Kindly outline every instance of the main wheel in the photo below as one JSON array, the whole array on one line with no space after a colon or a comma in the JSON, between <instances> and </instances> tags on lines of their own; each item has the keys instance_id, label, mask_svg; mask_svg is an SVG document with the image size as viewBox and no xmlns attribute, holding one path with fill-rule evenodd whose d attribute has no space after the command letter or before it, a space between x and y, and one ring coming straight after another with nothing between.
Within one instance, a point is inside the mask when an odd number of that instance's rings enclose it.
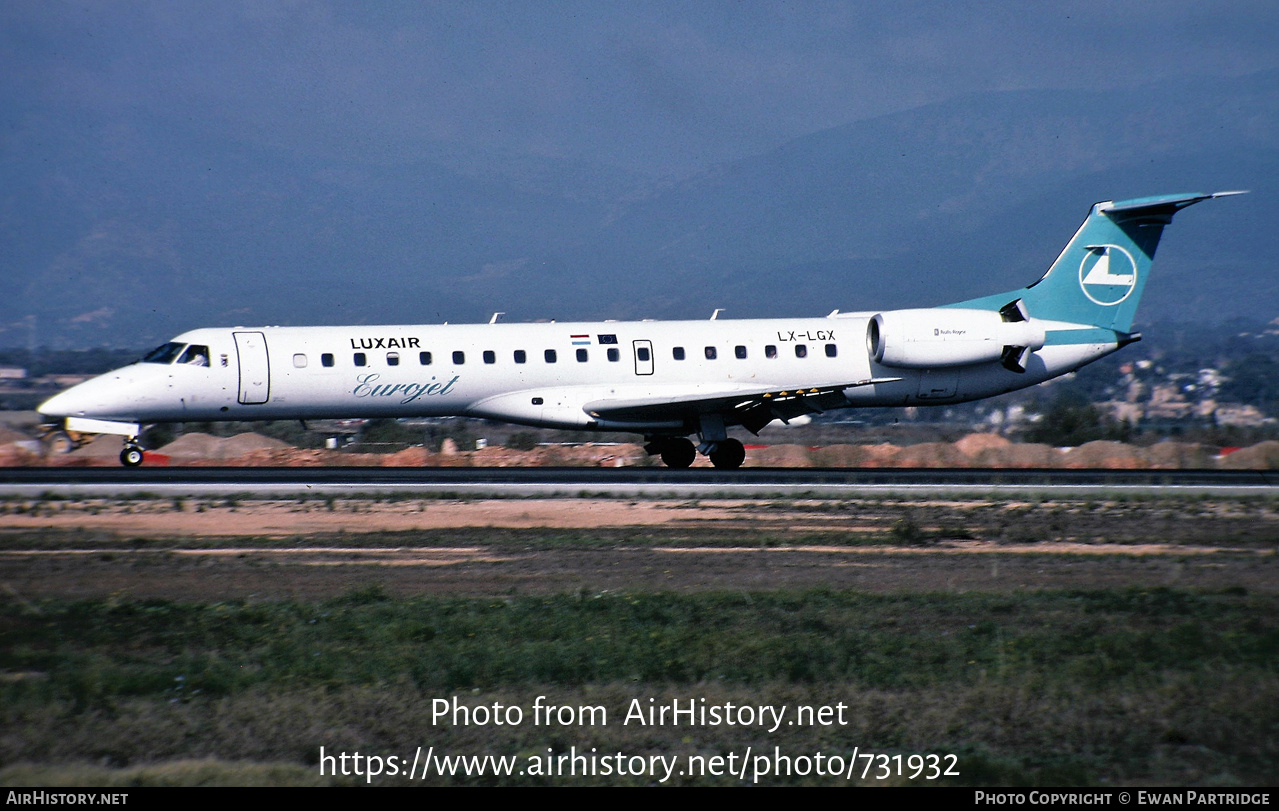
<instances>
[{"instance_id":1,"label":"main wheel","mask_svg":"<svg viewBox=\"0 0 1279 811\"><path fill-rule=\"evenodd\" d=\"M120 460L122 464L128 467L135 467L141 465L144 459L144 453L141 447L133 445L127 445L122 451L120 455Z\"/></svg>"},{"instance_id":2,"label":"main wheel","mask_svg":"<svg viewBox=\"0 0 1279 811\"><path fill-rule=\"evenodd\" d=\"M691 441L683 438L673 438L665 442L660 454L663 462L667 467L675 469L682 469L690 467L696 457L696 450Z\"/></svg>"},{"instance_id":3,"label":"main wheel","mask_svg":"<svg viewBox=\"0 0 1279 811\"><path fill-rule=\"evenodd\" d=\"M745 449L741 441L730 438L718 443L717 448L708 455L713 465L720 469L738 469L745 460Z\"/></svg>"}]
</instances>

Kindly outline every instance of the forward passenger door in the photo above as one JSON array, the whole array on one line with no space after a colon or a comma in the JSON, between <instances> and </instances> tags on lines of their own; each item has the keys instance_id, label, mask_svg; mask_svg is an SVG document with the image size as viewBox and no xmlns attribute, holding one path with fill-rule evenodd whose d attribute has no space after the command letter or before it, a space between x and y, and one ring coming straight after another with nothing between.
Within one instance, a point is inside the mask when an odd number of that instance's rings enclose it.
<instances>
[{"instance_id":1,"label":"forward passenger door","mask_svg":"<svg viewBox=\"0 0 1279 811\"><path fill-rule=\"evenodd\" d=\"M270 372L265 337L262 332L233 332L236 345L239 369L239 390L238 401L242 404L262 404L268 402L270 390Z\"/></svg>"}]
</instances>

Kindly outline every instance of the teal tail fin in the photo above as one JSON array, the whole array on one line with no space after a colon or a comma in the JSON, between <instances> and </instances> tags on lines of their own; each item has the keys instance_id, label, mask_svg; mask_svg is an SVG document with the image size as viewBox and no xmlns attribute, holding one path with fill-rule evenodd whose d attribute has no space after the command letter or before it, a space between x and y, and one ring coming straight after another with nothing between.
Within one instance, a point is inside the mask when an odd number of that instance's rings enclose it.
<instances>
[{"instance_id":1,"label":"teal tail fin","mask_svg":"<svg viewBox=\"0 0 1279 811\"><path fill-rule=\"evenodd\" d=\"M1001 309L1020 298L1026 315L1040 319L1092 325L1122 333L1131 332L1136 312L1163 229L1181 209L1201 201L1244 192L1221 192L1214 194L1175 194L1095 204L1083 224L1044 276L1023 290L951 305L955 307L979 309Z\"/></svg>"}]
</instances>

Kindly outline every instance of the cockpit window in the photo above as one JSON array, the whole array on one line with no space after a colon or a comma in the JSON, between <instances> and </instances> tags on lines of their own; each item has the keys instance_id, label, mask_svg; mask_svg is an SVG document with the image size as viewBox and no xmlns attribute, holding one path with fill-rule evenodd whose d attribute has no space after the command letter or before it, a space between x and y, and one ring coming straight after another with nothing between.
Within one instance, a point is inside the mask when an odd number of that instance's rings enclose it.
<instances>
[{"instance_id":1,"label":"cockpit window","mask_svg":"<svg viewBox=\"0 0 1279 811\"><path fill-rule=\"evenodd\" d=\"M174 342L170 342L156 348L143 358L143 362L162 364L170 364L176 359L186 345L181 343ZM207 348L206 351L206 364L207 362Z\"/></svg>"},{"instance_id":2,"label":"cockpit window","mask_svg":"<svg viewBox=\"0 0 1279 811\"><path fill-rule=\"evenodd\" d=\"M178 362L182 364L187 364L195 366L209 366L209 356L208 347L203 345L189 345L180 357Z\"/></svg>"}]
</instances>

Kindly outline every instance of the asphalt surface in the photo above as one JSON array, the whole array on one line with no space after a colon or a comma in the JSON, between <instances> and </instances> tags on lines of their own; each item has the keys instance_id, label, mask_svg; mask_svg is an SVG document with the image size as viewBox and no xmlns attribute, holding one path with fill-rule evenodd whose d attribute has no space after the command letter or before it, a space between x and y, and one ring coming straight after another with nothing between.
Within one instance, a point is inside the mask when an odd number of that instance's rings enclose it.
<instances>
[{"instance_id":1,"label":"asphalt surface","mask_svg":"<svg viewBox=\"0 0 1279 811\"><path fill-rule=\"evenodd\" d=\"M824 469L743 468L732 472L709 469L672 470L664 468L406 468L336 467L312 468L144 467L136 468L0 468L0 496L202 496L239 494L251 497L315 495L368 495L498 497L609 495L620 497L844 497L860 495L944 495L974 497L1023 494L1096 496L1106 494L1254 495L1279 497L1279 471L1158 470Z\"/></svg>"}]
</instances>

